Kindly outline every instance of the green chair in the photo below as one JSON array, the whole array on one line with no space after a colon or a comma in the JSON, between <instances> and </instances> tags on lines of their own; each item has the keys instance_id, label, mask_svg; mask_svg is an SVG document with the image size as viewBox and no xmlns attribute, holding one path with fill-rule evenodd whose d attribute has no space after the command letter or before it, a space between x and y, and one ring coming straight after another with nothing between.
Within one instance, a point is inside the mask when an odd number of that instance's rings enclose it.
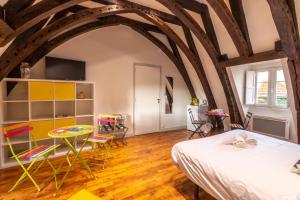
<instances>
[{"instance_id":1,"label":"green chair","mask_svg":"<svg viewBox=\"0 0 300 200\"><path fill-rule=\"evenodd\" d=\"M24 171L23 173L9 191L10 192L12 191L27 178L29 178L39 192L40 188L36 182L33 178L31 174L35 174L43 165L46 161L50 167L51 167L56 186L57 187L56 171L54 167L51 163L48 158L51 152L55 150L59 145L38 145L34 139L31 133L32 129L30 122L25 123L17 124L9 126L3 128L4 137L6 140L12 154L12 158L14 158ZM30 134L31 141L32 140L35 146L28 150L21 152L16 153L13 147L14 146L11 141L11 137L12 138L21 134L26 134ZM34 165L41 157L45 159L33 169ZM25 168L24 161L30 161L30 164Z\"/></svg>"}]
</instances>

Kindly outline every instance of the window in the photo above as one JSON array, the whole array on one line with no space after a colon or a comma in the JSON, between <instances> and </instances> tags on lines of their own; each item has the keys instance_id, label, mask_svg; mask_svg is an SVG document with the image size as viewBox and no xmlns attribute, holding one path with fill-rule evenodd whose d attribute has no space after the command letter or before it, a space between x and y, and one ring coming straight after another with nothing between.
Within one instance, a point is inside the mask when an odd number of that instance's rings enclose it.
<instances>
[{"instance_id":1,"label":"window","mask_svg":"<svg viewBox=\"0 0 300 200\"><path fill-rule=\"evenodd\" d=\"M276 81L275 98L275 105L280 106L287 106L287 93L286 84L284 76L283 70L277 70L276 73Z\"/></svg>"},{"instance_id":2,"label":"window","mask_svg":"<svg viewBox=\"0 0 300 200\"><path fill-rule=\"evenodd\" d=\"M256 77L256 104L261 104L265 105L268 104L268 100L269 94L268 96L269 86L269 73L268 71L264 71L262 72L257 72Z\"/></svg>"},{"instance_id":3,"label":"window","mask_svg":"<svg viewBox=\"0 0 300 200\"><path fill-rule=\"evenodd\" d=\"M246 76L246 94L245 103L248 105L269 106L284 107L288 106L286 83L283 70L280 68L272 68L268 69L255 71L247 71Z\"/></svg>"}]
</instances>

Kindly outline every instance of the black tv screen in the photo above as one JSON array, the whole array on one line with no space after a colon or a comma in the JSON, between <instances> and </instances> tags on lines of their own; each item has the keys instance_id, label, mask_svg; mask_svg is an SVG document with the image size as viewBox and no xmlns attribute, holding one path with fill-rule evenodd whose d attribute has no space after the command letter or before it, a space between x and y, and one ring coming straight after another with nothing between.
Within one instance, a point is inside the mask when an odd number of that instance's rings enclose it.
<instances>
[{"instance_id":1,"label":"black tv screen","mask_svg":"<svg viewBox=\"0 0 300 200\"><path fill-rule=\"evenodd\" d=\"M51 57L47 57L45 58L46 70L46 78L48 79L61 80L85 80L85 62L83 61L79 61L66 59Z\"/></svg>"}]
</instances>

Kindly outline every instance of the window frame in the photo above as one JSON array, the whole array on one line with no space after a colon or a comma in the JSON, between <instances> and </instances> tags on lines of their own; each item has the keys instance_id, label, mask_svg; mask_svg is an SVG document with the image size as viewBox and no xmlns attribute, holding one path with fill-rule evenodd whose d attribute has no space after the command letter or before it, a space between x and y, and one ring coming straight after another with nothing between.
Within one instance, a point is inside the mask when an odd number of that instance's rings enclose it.
<instances>
[{"instance_id":1,"label":"window frame","mask_svg":"<svg viewBox=\"0 0 300 200\"><path fill-rule=\"evenodd\" d=\"M287 89L287 82L286 78L285 73L282 67L271 67L267 68L262 68L254 70L251 71L255 71L255 93L254 100L255 98L254 104L250 104L250 106L262 107L277 108L285 109L289 108L289 95L287 91L287 104L286 106L276 105L276 91L277 75L277 71L282 70L284 75L286 86L286 91ZM261 104L257 103L256 99L257 97L257 74L260 72L268 72L268 99L267 104Z\"/></svg>"}]
</instances>

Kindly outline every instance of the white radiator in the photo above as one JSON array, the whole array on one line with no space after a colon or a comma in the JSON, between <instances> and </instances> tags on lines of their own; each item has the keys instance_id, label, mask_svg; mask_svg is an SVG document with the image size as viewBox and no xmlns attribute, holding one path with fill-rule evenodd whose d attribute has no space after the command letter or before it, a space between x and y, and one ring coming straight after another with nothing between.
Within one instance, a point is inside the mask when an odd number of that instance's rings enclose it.
<instances>
[{"instance_id":1,"label":"white radiator","mask_svg":"<svg viewBox=\"0 0 300 200\"><path fill-rule=\"evenodd\" d=\"M255 132L257 132L270 135L281 138L289 139L289 121L286 119L281 119L269 117L264 116L254 115L252 120L252 130Z\"/></svg>"}]
</instances>

